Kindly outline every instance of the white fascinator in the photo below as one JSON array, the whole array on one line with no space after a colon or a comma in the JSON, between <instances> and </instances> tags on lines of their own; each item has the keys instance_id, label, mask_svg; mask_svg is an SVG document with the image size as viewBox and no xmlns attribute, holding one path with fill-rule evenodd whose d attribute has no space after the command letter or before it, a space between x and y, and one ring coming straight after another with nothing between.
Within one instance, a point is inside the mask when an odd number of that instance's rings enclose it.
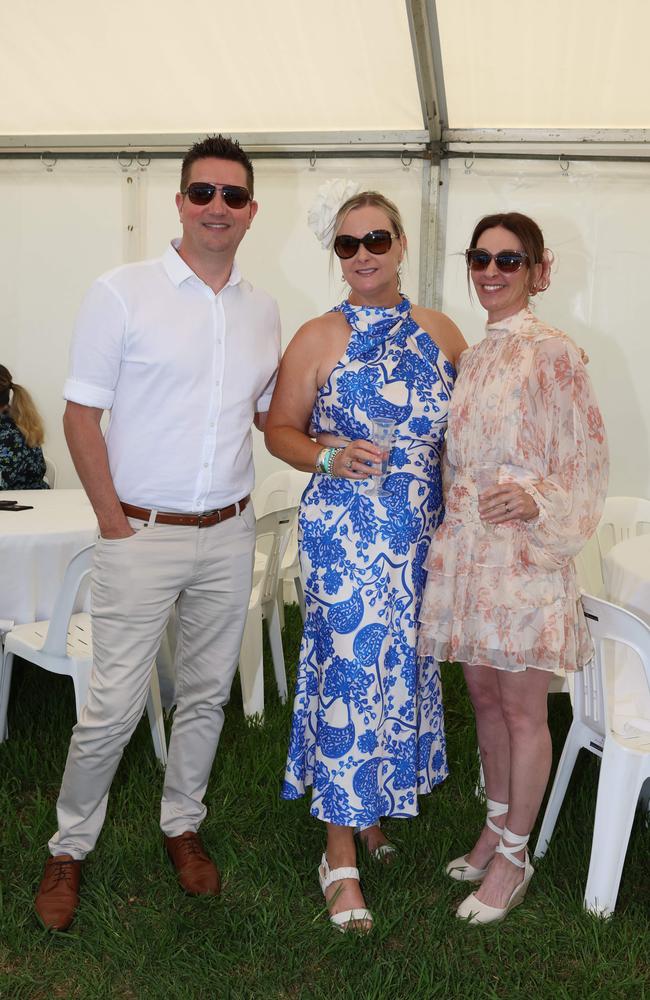
<instances>
[{"instance_id":1,"label":"white fascinator","mask_svg":"<svg viewBox=\"0 0 650 1000\"><path fill-rule=\"evenodd\" d=\"M309 227L314 233L324 249L330 249L333 240L335 219L340 208L348 199L361 191L360 183L345 179L337 178L326 181L319 189L313 203L309 209L307 219Z\"/></svg>"}]
</instances>

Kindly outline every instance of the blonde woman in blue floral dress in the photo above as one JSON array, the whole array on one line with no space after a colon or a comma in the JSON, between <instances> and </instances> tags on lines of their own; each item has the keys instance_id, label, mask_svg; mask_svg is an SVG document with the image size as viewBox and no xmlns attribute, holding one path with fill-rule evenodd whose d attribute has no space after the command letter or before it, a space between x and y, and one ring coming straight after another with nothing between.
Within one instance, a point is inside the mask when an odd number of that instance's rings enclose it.
<instances>
[{"instance_id":1,"label":"blonde woman in blue floral dress","mask_svg":"<svg viewBox=\"0 0 650 1000\"><path fill-rule=\"evenodd\" d=\"M292 800L312 788L311 814L326 824L327 843L318 872L332 922L340 929L369 930L373 920L359 887L354 831L358 828L371 853L380 858L390 847L379 825L381 817L410 817L418 813L418 795L429 791L447 775L439 667L432 657L416 660L417 621L425 577L423 566L432 534L444 515L439 462L457 358L466 345L456 326L445 315L413 305L399 290L399 267L406 250L406 237L397 207L376 192L364 192L344 202L332 228L333 246L350 289L348 299L332 311L305 324L296 334L284 356L266 427L266 442L271 452L298 469L314 473L301 501L299 528L306 611L283 796ZM372 421L385 416L396 423L383 496L374 489L382 452L371 443Z\"/></svg>"}]
</instances>

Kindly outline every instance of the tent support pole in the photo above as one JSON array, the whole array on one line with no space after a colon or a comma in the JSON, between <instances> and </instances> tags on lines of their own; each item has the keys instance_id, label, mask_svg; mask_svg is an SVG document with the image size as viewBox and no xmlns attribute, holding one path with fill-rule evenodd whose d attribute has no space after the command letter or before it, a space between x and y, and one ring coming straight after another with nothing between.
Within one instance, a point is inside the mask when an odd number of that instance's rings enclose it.
<instances>
[{"instance_id":1,"label":"tent support pole","mask_svg":"<svg viewBox=\"0 0 650 1000\"><path fill-rule=\"evenodd\" d=\"M448 167L445 161L439 162L438 159L424 162L422 176L422 202L421 209L418 302L426 308L441 309L445 251L445 230L448 184L446 179L448 175Z\"/></svg>"},{"instance_id":2,"label":"tent support pole","mask_svg":"<svg viewBox=\"0 0 650 1000\"><path fill-rule=\"evenodd\" d=\"M420 236L420 265L418 299L422 305L439 309L441 304L444 266L444 225L446 214L447 184L443 182L447 175L447 167L440 159L441 145L440 140L447 122L447 110L443 68L435 0L407 0L406 6L424 125L428 128L432 158L424 164L422 179L422 198Z\"/></svg>"}]
</instances>

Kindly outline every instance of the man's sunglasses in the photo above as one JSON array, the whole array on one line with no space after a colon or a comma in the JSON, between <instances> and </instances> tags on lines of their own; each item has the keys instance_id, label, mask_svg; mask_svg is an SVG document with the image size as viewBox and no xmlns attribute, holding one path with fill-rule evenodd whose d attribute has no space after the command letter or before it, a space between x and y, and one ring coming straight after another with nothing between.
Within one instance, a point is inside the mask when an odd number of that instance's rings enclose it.
<instances>
[{"instance_id":1,"label":"man's sunglasses","mask_svg":"<svg viewBox=\"0 0 650 1000\"><path fill-rule=\"evenodd\" d=\"M231 209L243 209L251 199L250 193L245 187L233 185L222 185L205 182L191 182L185 190L181 190L181 194L188 197L192 204L204 206L211 202L217 191L220 191L226 206Z\"/></svg>"},{"instance_id":2,"label":"man's sunglasses","mask_svg":"<svg viewBox=\"0 0 650 1000\"><path fill-rule=\"evenodd\" d=\"M349 235L340 235L335 238L333 248L336 255L342 259L349 259L355 256L361 244L370 252L377 255L385 254L391 249L392 241L401 238L385 230L374 230L359 238Z\"/></svg>"},{"instance_id":3,"label":"man's sunglasses","mask_svg":"<svg viewBox=\"0 0 650 1000\"><path fill-rule=\"evenodd\" d=\"M511 251L501 251L494 255L482 249L474 248L465 251L467 266L471 271L480 272L486 271L493 259L498 270L503 273L513 273L519 270L528 260L528 256L525 252Z\"/></svg>"}]
</instances>

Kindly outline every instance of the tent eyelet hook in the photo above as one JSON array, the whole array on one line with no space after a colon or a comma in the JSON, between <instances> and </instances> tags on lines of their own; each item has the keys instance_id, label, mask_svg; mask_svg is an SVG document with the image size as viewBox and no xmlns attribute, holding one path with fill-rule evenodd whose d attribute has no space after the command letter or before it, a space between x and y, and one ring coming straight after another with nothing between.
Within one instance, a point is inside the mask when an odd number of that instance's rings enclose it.
<instances>
[{"instance_id":1,"label":"tent eyelet hook","mask_svg":"<svg viewBox=\"0 0 650 1000\"><path fill-rule=\"evenodd\" d=\"M120 151L117 155L117 162L121 170L125 172L129 170L133 163L133 155L129 156L125 151Z\"/></svg>"},{"instance_id":2,"label":"tent eyelet hook","mask_svg":"<svg viewBox=\"0 0 650 1000\"><path fill-rule=\"evenodd\" d=\"M42 153L40 159L47 172L53 172L54 168L58 162L58 158L54 155L48 151Z\"/></svg>"}]
</instances>

